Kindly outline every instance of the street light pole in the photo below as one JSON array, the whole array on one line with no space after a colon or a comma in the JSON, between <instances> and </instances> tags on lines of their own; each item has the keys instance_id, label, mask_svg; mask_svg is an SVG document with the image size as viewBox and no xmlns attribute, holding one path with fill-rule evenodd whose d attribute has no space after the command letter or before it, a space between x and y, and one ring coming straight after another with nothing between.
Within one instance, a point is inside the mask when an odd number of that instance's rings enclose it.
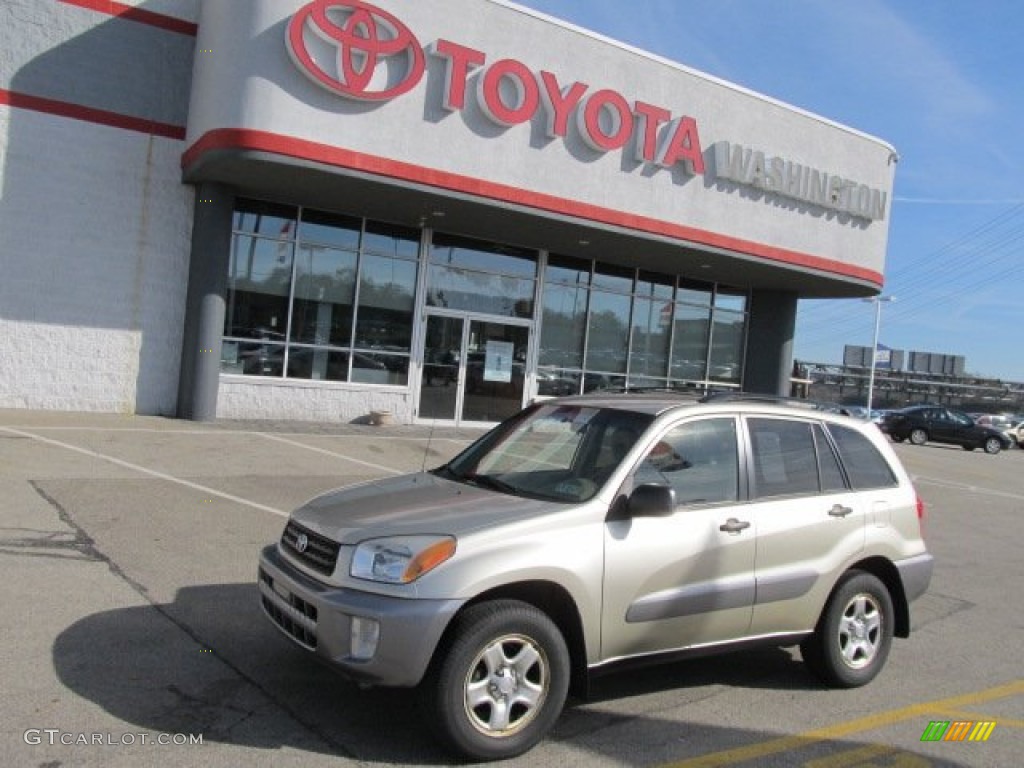
<instances>
[{"instance_id":1,"label":"street light pole","mask_svg":"<svg viewBox=\"0 0 1024 768\"><path fill-rule=\"evenodd\" d=\"M873 341L871 351L871 360L869 378L866 406L869 421L871 418L874 386L879 338L881 313L881 306L883 302L892 302L896 298L892 296L879 296L874 297L863 300L875 304L875 317Z\"/></svg>"}]
</instances>

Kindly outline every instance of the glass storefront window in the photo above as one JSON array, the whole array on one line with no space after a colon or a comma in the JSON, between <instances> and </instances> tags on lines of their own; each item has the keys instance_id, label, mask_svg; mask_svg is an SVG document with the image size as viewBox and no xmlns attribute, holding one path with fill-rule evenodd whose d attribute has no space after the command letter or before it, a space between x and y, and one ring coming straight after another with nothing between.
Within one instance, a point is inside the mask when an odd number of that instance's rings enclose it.
<instances>
[{"instance_id":1,"label":"glass storefront window","mask_svg":"<svg viewBox=\"0 0 1024 768\"><path fill-rule=\"evenodd\" d=\"M675 281L675 276L646 272L642 270L638 274L636 290L637 295L643 297L649 297L669 302L673 300Z\"/></svg>"},{"instance_id":2,"label":"glass storefront window","mask_svg":"<svg viewBox=\"0 0 1024 768\"><path fill-rule=\"evenodd\" d=\"M670 373L672 380L693 381L702 381L706 379L708 352L710 309L679 303L675 305L671 369Z\"/></svg>"},{"instance_id":3,"label":"glass storefront window","mask_svg":"<svg viewBox=\"0 0 1024 768\"><path fill-rule=\"evenodd\" d=\"M466 268L475 271L495 273L513 276L536 278L537 264L536 253L527 249L473 240L439 233L434 233L430 249L430 260L432 264L447 265Z\"/></svg>"},{"instance_id":4,"label":"glass storefront window","mask_svg":"<svg viewBox=\"0 0 1024 768\"><path fill-rule=\"evenodd\" d=\"M311 210L304 210L299 230L299 238L306 243L315 243L353 251L359 248L361 221L355 218Z\"/></svg>"},{"instance_id":5,"label":"glass storefront window","mask_svg":"<svg viewBox=\"0 0 1024 768\"><path fill-rule=\"evenodd\" d=\"M348 363L349 355L347 351L331 350L320 347L308 347L293 345L288 350L287 372L289 378L335 381L348 381Z\"/></svg>"},{"instance_id":6,"label":"glass storefront window","mask_svg":"<svg viewBox=\"0 0 1024 768\"><path fill-rule=\"evenodd\" d=\"M736 384L741 382L745 325L745 317L742 313L715 309L713 316L713 325L709 372L709 379Z\"/></svg>"},{"instance_id":7,"label":"glass storefront window","mask_svg":"<svg viewBox=\"0 0 1024 768\"><path fill-rule=\"evenodd\" d=\"M363 238L362 245L364 252L404 258L414 261L418 259L420 236L419 230L373 222L367 222Z\"/></svg>"},{"instance_id":8,"label":"glass storefront window","mask_svg":"<svg viewBox=\"0 0 1024 768\"><path fill-rule=\"evenodd\" d=\"M627 369L627 354L630 332L630 319L631 299L629 295L613 294L595 290L591 295L591 306L586 361L586 370L614 373L625 373Z\"/></svg>"},{"instance_id":9,"label":"glass storefront window","mask_svg":"<svg viewBox=\"0 0 1024 768\"><path fill-rule=\"evenodd\" d=\"M321 345L344 346L351 342L353 304L355 291L356 253L309 245L299 244L295 272L295 284L291 330L291 341Z\"/></svg>"},{"instance_id":10,"label":"glass storefront window","mask_svg":"<svg viewBox=\"0 0 1024 768\"><path fill-rule=\"evenodd\" d=\"M588 291L584 286L546 284L544 290L539 363L543 365L558 365L581 368L583 364L583 349L586 326Z\"/></svg>"},{"instance_id":11,"label":"glass storefront window","mask_svg":"<svg viewBox=\"0 0 1024 768\"><path fill-rule=\"evenodd\" d=\"M237 235L234 239L230 260L225 335L235 337L284 341L287 323L294 246L291 242Z\"/></svg>"},{"instance_id":12,"label":"glass storefront window","mask_svg":"<svg viewBox=\"0 0 1024 768\"><path fill-rule=\"evenodd\" d=\"M415 262L375 255L363 255L360 268L359 305L355 342L357 346L384 350L409 352L411 347L414 301L417 272L417 266Z\"/></svg>"},{"instance_id":13,"label":"glass storefront window","mask_svg":"<svg viewBox=\"0 0 1024 768\"><path fill-rule=\"evenodd\" d=\"M535 280L513 277L433 264L429 270L429 283L427 302L429 306L463 310L476 313L527 318L532 317Z\"/></svg>"},{"instance_id":14,"label":"glass storefront window","mask_svg":"<svg viewBox=\"0 0 1024 768\"><path fill-rule=\"evenodd\" d=\"M420 231L326 212L240 199L236 204L221 371L225 373L331 381L349 381L354 382L407 385L420 240Z\"/></svg>"},{"instance_id":15,"label":"glass storefront window","mask_svg":"<svg viewBox=\"0 0 1024 768\"><path fill-rule=\"evenodd\" d=\"M681 279L679 283L679 287L677 295L677 301L693 305L710 307L712 303L712 298L715 287L711 284L685 279Z\"/></svg>"},{"instance_id":16,"label":"glass storefront window","mask_svg":"<svg viewBox=\"0 0 1024 768\"><path fill-rule=\"evenodd\" d=\"M555 255L551 255L548 260L544 277L545 283L559 283L571 285L588 286L590 282L591 266L593 262Z\"/></svg>"},{"instance_id":17,"label":"glass storefront window","mask_svg":"<svg viewBox=\"0 0 1024 768\"><path fill-rule=\"evenodd\" d=\"M293 206L282 205L260 201L240 200L236 204L233 219L233 231L278 238L294 238L297 209Z\"/></svg>"},{"instance_id":18,"label":"glass storefront window","mask_svg":"<svg viewBox=\"0 0 1024 768\"><path fill-rule=\"evenodd\" d=\"M742 289L732 288L722 285L718 286L715 294L714 305L717 308L735 311L736 312L745 312L747 303L747 292Z\"/></svg>"},{"instance_id":19,"label":"glass storefront window","mask_svg":"<svg viewBox=\"0 0 1024 768\"><path fill-rule=\"evenodd\" d=\"M593 287L621 293L632 293L635 269L606 264L596 263L593 278Z\"/></svg>"},{"instance_id":20,"label":"glass storefront window","mask_svg":"<svg viewBox=\"0 0 1024 768\"><path fill-rule=\"evenodd\" d=\"M673 306L670 293L669 300L642 298L637 297L634 302L633 319L633 330L629 369L631 381L634 376L644 376L665 377L668 372L669 348L673 318Z\"/></svg>"}]
</instances>

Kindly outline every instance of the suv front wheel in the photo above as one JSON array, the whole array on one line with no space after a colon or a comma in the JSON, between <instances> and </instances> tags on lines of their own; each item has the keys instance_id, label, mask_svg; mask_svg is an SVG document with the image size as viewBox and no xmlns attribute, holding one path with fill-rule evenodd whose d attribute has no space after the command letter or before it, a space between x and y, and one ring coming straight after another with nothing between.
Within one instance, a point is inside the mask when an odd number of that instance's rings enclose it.
<instances>
[{"instance_id":1,"label":"suv front wheel","mask_svg":"<svg viewBox=\"0 0 1024 768\"><path fill-rule=\"evenodd\" d=\"M570 674L570 658L563 636L547 615L529 604L513 600L498 600L469 607L455 619L449 635L451 641L441 648L423 685L423 700L427 718L441 741L461 754L476 760L506 759L527 752L548 732L559 716L567 696Z\"/></svg>"},{"instance_id":2,"label":"suv front wheel","mask_svg":"<svg viewBox=\"0 0 1024 768\"><path fill-rule=\"evenodd\" d=\"M814 634L801 644L802 656L814 673L830 686L849 688L861 686L871 681L885 664L891 645L894 629L894 614L891 597L885 585L875 576L867 572L854 570L846 573L840 580L826 605Z\"/></svg>"}]
</instances>

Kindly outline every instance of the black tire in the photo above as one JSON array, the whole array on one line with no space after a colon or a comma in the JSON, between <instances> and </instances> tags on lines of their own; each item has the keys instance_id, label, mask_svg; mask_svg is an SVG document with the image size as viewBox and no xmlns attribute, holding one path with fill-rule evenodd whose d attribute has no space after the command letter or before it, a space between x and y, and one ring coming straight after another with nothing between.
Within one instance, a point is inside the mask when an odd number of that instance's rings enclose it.
<instances>
[{"instance_id":1,"label":"black tire","mask_svg":"<svg viewBox=\"0 0 1024 768\"><path fill-rule=\"evenodd\" d=\"M928 434L924 429L916 428L909 433L909 439L912 444L920 446L925 444L928 440Z\"/></svg>"},{"instance_id":2,"label":"black tire","mask_svg":"<svg viewBox=\"0 0 1024 768\"><path fill-rule=\"evenodd\" d=\"M999 453L1002 449L1002 443L997 437L990 437L985 440L983 446L984 450L987 454L994 455Z\"/></svg>"},{"instance_id":3,"label":"black tire","mask_svg":"<svg viewBox=\"0 0 1024 768\"><path fill-rule=\"evenodd\" d=\"M853 570L846 573L837 584L824 609L814 633L801 644L802 656L812 671L830 687L851 688L867 684L880 672L888 657L894 632L894 613L891 597L885 585L874 575L861 571Z\"/></svg>"},{"instance_id":4,"label":"black tire","mask_svg":"<svg viewBox=\"0 0 1024 768\"><path fill-rule=\"evenodd\" d=\"M906 437L893 435L892 438L893 442L900 443L904 442L905 438Z\"/></svg>"},{"instance_id":5,"label":"black tire","mask_svg":"<svg viewBox=\"0 0 1024 768\"><path fill-rule=\"evenodd\" d=\"M968 444L966 444L962 446L963 450L970 452L975 450L976 446Z\"/></svg>"},{"instance_id":6,"label":"black tire","mask_svg":"<svg viewBox=\"0 0 1024 768\"><path fill-rule=\"evenodd\" d=\"M548 616L531 605L516 600L498 600L469 607L454 620L445 645L440 648L422 685L422 703L426 717L442 744L461 755L476 760L494 760L510 758L528 751L546 735L560 715L567 696L570 678L570 658L563 635Z\"/></svg>"}]
</instances>

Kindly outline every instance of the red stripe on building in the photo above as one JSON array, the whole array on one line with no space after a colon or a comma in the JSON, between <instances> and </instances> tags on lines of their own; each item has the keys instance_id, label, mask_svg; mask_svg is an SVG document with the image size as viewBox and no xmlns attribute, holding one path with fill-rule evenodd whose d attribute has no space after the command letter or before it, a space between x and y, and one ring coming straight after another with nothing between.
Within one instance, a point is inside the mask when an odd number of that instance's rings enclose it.
<instances>
[{"instance_id":1,"label":"red stripe on building","mask_svg":"<svg viewBox=\"0 0 1024 768\"><path fill-rule=\"evenodd\" d=\"M816 270L868 282L880 287L883 283L882 275L875 271L825 258L637 215L466 176L357 152L333 146L255 130L226 128L209 131L192 144L182 156L182 168L189 169L207 152L226 149L262 151L458 192L628 229L755 256L769 261Z\"/></svg>"},{"instance_id":2,"label":"red stripe on building","mask_svg":"<svg viewBox=\"0 0 1024 768\"><path fill-rule=\"evenodd\" d=\"M186 126L170 124L84 106L68 102L0 89L0 105L8 106L122 129L177 140L184 140L186 135Z\"/></svg>"},{"instance_id":3,"label":"red stripe on building","mask_svg":"<svg viewBox=\"0 0 1024 768\"><path fill-rule=\"evenodd\" d=\"M195 37L198 31L198 24L167 15L146 10L112 0L57 0L63 3L106 14L115 17L140 23L157 28L188 36Z\"/></svg>"}]
</instances>

